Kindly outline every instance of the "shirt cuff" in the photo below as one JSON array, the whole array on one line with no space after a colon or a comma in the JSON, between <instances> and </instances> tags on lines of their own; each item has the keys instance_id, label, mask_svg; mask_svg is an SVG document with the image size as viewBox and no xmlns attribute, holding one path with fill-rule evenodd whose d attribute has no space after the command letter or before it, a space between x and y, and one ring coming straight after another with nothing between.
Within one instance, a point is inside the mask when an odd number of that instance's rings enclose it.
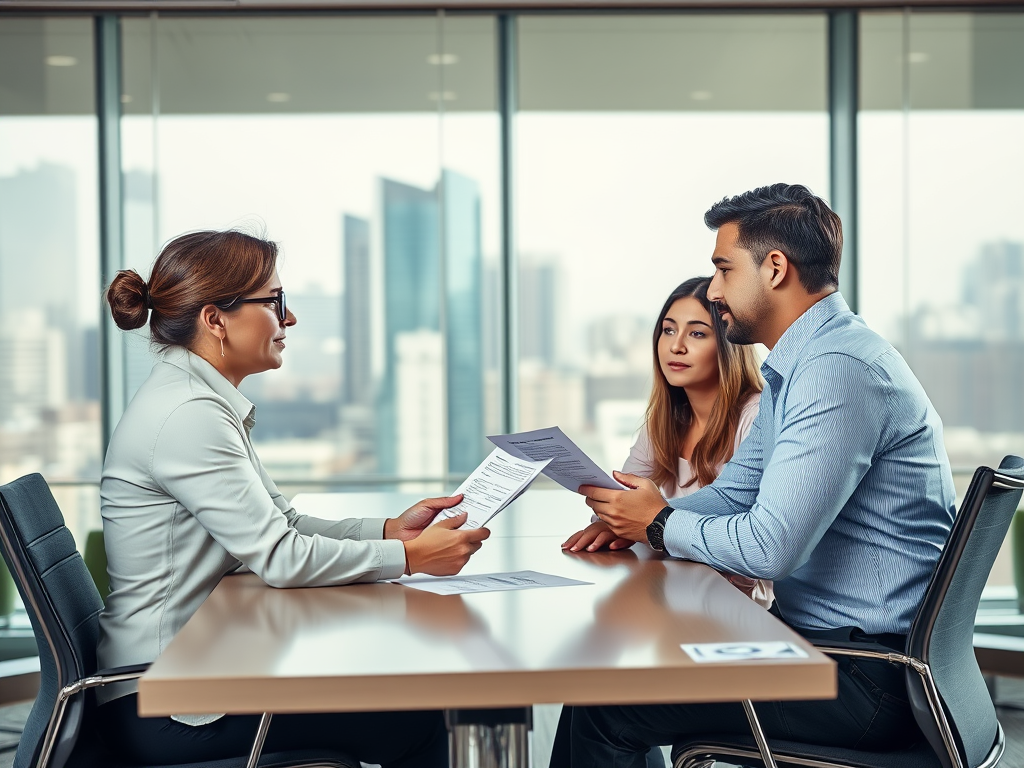
<instances>
[{"instance_id":1,"label":"shirt cuff","mask_svg":"<svg viewBox=\"0 0 1024 768\"><path fill-rule=\"evenodd\" d=\"M381 555L381 566L379 580L383 581L397 579L404 575L406 567L406 556L404 542L397 540L380 540L378 544Z\"/></svg>"},{"instance_id":2,"label":"shirt cuff","mask_svg":"<svg viewBox=\"0 0 1024 768\"><path fill-rule=\"evenodd\" d=\"M674 557L686 559L694 559L692 544L696 531L699 516L689 510L681 509L677 509L669 516L665 526L664 541L666 552Z\"/></svg>"},{"instance_id":3,"label":"shirt cuff","mask_svg":"<svg viewBox=\"0 0 1024 768\"><path fill-rule=\"evenodd\" d=\"M385 523L388 518L362 518L357 540L384 540L384 529Z\"/></svg>"}]
</instances>

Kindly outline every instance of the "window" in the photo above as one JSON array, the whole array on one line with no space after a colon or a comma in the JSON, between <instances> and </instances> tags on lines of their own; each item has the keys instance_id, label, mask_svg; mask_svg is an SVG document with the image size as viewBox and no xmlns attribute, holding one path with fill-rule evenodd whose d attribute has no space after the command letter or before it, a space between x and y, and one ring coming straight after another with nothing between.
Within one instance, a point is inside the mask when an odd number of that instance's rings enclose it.
<instances>
[{"instance_id":1,"label":"window","mask_svg":"<svg viewBox=\"0 0 1024 768\"><path fill-rule=\"evenodd\" d=\"M127 262L145 276L163 241L189 229L239 227L263 234L282 245L280 273L299 324L289 330L285 367L244 381L242 389L257 405L258 425L253 435L262 460L279 483L378 477L416 481L470 472L484 455L484 435L501 427L498 358L489 352L501 306L483 300L485 280L496 268L499 244L498 122L494 92L495 50L493 17L400 17L148 18L123 20L125 103L123 123ZM127 339L129 390L135 391L153 364L145 335Z\"/></svg>"},{"instance_id":2,"label":"window","mask_svg":"<svg viewBox=\"0 0 1024 768\"><path fill-rule=\"evenodd\" d=\"M642 419L652 373L651 334L658 311L673 287L693 276L710 275L714 234L703 225L703 213L720 198L779 181L800 182L827 197L829 156L826 98L826 20L824 15L651 15L638 16L521 16L519 22L519 113L517 117L517 235L519 267L519 416L521 429L559 424L608 469L621 467Z\"/></svg>"},{"instance_id":3,"label":"window","mask_svg":"<svg viewBox=\"0 0 1024 768\"><path fill-rule=\"evenodd\" d=\"M860 206L861 214L861 312L870 325L893 341L913 368L943 420L946 446L961 494L978 464L997 466L1003 455L1024 451L1024 405L1019 394L1024 369L1024 190L1018 181L1024 170L1024 84L1018 76L1024 66L1024 13L946 13L862 13L861 20ZM1008 559L1000 557L991 582L1011 583Z\"/></svg>"},{"instance_id":4,"label":"window","mask_svg":"<svg viewBox=\"0 0 1024 768\"><path fill-rule=\"evenodd\" d=\"M97 479L101 460L99 328L100 302L98 251L97 134L95 112L92 19L4 18L0 18L0 311L6 331L0 343L0 484L30 472L44 472L77 540L84 543L84 533L99 522L96 487L77 483Z\"/></svg>"}]
</instances>

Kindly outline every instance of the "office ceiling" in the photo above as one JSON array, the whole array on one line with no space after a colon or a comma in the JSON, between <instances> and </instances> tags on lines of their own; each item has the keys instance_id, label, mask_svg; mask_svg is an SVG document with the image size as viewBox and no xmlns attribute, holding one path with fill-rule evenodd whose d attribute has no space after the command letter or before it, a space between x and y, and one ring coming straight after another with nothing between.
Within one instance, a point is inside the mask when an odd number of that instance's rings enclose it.
<instances>
[{"instance_id":1,"label":"office ceiling","mask_svg":"<svg viewBox=\"0 0 1024 768\"><path fill-rule=\"evenodd\" d=\"M123 108L126 114L255 114L464 111L494 111L497 106L495 20L489 15L407 16L234 16L206 17L126 17L123 21ZM818 13L779 15L524 15L518 20L518 108L535 111L820 111L827 108L826 17ZM1024 14L914 14L909 35L904 35L902 13L875 13L862 16L862 109L900 109L908 96L912 107L925 109L1024 108ZM0 18L0 115L88 114L94 111L92 23L89 18Z\"/></svg>"}]
</instances>

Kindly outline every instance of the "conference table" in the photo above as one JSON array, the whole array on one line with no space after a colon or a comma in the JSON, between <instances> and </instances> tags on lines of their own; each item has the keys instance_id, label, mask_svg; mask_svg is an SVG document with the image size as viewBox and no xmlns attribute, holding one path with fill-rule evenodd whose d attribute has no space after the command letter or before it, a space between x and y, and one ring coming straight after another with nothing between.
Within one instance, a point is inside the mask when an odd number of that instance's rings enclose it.
<instances>
[{"instance_id":1,"label":"conference table","mask_svg":"<svg viewBox=\"0 0 1024 768\"><path fill-rule=\"evenodd\" d=\"M224 713L240 714L445 709L454 723L473 723L472 711L502 708L511 713L541 703L616 704L835 698L835 664L706 565L664 558L644 543L619 552L565 553L558 546L572 532L588 524L590 511L578 495L562 490L530 490L491 522L492 535L462 571L464 575L532 571L586 582L580 585L444 596L386 582L323 588L273 589L251 574L226 576L141 679L138 707L141 715ZM293 501L298 511L330 519L395 516L419 498L417 494L389 493L300 494ZM750 659L742 649L774 641L789 642L804 652L800 658ZM682 645L729 644L726 653L710 662L694 660ZM518 756L504 764L528 765L521 743Z\"/></svg>"}]
</instances>

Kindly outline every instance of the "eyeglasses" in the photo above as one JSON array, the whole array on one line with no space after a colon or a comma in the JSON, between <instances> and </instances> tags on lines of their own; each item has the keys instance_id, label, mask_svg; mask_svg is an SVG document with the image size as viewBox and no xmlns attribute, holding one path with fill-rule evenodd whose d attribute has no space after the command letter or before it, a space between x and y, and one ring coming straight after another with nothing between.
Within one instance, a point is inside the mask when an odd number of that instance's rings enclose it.
<instances>
[{"instance_id":1,"label":"eyeglasses","mask_svg":"<svg viewBox=\"0 0 1024 768\"><path fill-rule=\"evenodd\" d=\"M238 305L248 303L258 303L262 304L273 303L277 305L277 315L280 321L285 321L287 318L287 307L284 290L278 293L268 297L254 298L239 298L225 304L215 305L224 310L234 309Z\"/></svg>"}]
</instances>

